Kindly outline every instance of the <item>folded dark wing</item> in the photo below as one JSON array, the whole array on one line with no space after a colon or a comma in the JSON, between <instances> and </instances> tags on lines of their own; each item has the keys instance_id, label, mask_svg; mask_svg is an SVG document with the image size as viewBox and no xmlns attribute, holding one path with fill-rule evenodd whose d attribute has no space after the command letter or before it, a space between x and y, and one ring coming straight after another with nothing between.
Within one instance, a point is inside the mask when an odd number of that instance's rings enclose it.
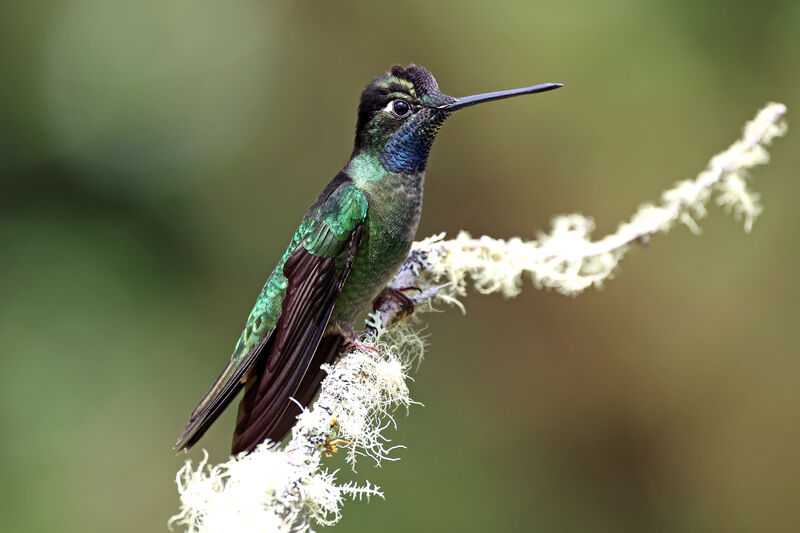
<instances>
[{"instance_id":1,"label":"folded dark wing","mask_svg":"<svg viewBox=\"0 0 800 533\"><path fill-rule=\"evenodd\" d=\"M272 332L267 332L264 338L254 347L248 351L243 351L241 339L235 352L212 386L192 413L188 423L173 449L188 450L199 440L241 389L243 385L243 379L252 366L254 362L261 354L270 341Z\"/></svg>"},{"instance_id":2,"label":"folded dark wing","mask_svg":"<svg viewBox=\"0 0 800 533\"><path fill-rule=\"evenodd\" d=\"M282 261L267 281L230 359L215 382L192 413L188 423L175 445L175 449L188 449L198 441L247 382L247 391L240 410L233 450L250 449L267 437L279 440L287 430L278 425L293 394L309 402L318 385L313 383L319 365L335 356L334 347L327 341L324 355L315 356L315 351L357 250L367 210L366 199L341 172L326 188L306 215Z\"/></svg>"},{"instance_id":3,"label":"folded dark wing","mask_svg":"<svg viewBox=\"0 0 800 533\"><path fill-rule=\"evenodd\" d=\"M361 193L348 182L344 182L323 201L313 208L304 222L305 229L302 240L284 264L283 273L288 281L281 312L264 356L259 357L247 379L244 397L240 404L231 452L250 451L265 439L280 440L292 425L283 418L292 418L297 411L291 410L291 397L307 405L317 388L312 382L319 371L321 359L329 359L331 354L314 357L329 320L331 313L357 253L367 209L366 201Z\"/></svg>"}]
</instances>

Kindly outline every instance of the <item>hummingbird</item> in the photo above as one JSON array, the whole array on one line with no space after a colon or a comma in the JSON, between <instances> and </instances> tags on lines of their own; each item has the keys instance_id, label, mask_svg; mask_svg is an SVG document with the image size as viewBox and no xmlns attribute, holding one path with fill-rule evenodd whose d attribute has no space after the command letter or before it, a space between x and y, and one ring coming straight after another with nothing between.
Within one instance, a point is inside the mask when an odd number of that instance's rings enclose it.
<instances>
[{"instance_id":1,"label":"hummingbird","mask_svg":"<svg viewBox=\"0 0 800 533\"><path fill-rule=\"evenodd\" d=\"M421 212L425 171L430 149L445 120L455 111L484 102L552 90L563 85L552 83L456 98L442 93L433 75L425 68L412 64L405 68L398 65L370 82L361 95L353 153L344 168L335 175L304 216L289 245L260 292L227 364L191 415L174 448L182 451L193 447L242 388L245 392L239 406L231 453L249 452L267 439L280 443L290 430L302 407L308 406L319 389L324 375L321 365L331 362L347 343L359 344L352 324L363 309L375 299L386 295L386 288L408 254L415 237Z\"/></svg>"}]
</instances>

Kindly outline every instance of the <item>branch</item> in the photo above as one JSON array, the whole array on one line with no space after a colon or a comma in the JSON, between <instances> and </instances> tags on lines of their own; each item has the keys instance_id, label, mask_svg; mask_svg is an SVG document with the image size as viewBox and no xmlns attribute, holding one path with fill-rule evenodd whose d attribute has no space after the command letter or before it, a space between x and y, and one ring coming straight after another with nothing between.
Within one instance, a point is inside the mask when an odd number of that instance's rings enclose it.
<instances>
[{"instance_id":1,"label":"branch","mask_svg":"<svg viewBox=\"0 0 800 533\"><path fill-rule=\"evenodd\" d=\"M282 450L277 443L266 442L249 454L241 455L216 466L209 465L207 452L196 468L188 460L175 477L181 498L181 512L169 521L186 526L188 532L282 532L311 531L313 524L332 525L339 519L344 496L359 498L384 495L379 488L366 481L363 486L337 484L335 474L322 468L323 459L345 447L349 463L355 468L358 457L370 457L377 463L394 459L391 454L394 449L383 430L396 426L391 414L399 407L412 405L406 382L411 367L421 359L425 342L404 319L406 312L397 300L388 297L368 319L361 341L378 349L351 350L343 354L336 364L324 367L328 373L315 404L299 416L290 441ZM520 293L522 274L530 275L535 285L573 295L607 280L633 243L648 243L651 236L682 223L698 234L697 220L706 215L706 206L713 196L717 203L744 220L746 232L761 212L757 194L750 191L745 180L748 169L769 161L765 146L786 132L785 105L771 103L745 126L742 138L712 160L694 180L682 181L661 195L660 203L642 205L629 221L620 225L616 232L596 241L590 240L594 224L590 218L575 214L554 218L550 234L541 234L537 240L474 238L463 232L451 241L442 234L417 242L390 286L397 288L421 287L412 297L418 312L432 309L435 302L451 303L463 308L458 298L465 296L469 280L480 293L500 292L509 297Z\"/></svg>"}]
</instances>

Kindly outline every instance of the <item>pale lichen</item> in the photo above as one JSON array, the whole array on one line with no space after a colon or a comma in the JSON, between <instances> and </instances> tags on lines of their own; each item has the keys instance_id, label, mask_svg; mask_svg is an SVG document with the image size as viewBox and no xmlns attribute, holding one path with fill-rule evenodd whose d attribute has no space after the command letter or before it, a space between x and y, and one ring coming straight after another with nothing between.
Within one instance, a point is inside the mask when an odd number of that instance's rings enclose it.
<instances>
[{"instance_id":1,"label":"pale lichen","mask_svg":"<svg viewBox=\"0 0 800 533\"><path fill-rule=\"evenodd\" d=\"M395 426L393 411L413 404L406 384L410 367L420 361L425 343L412 326L402 320L405 311L399 302L388 297L369 319L360 341L373 345L379 352L367 348L345 352L337 363L325 367L328 374L313 407L302 412L292 432L292 438L283 449L267 441L253 452L212 467L206 454L196 467L188 460L176 476L182 510L169 522L185 526L189 533L245 533L310 531L314 525L331 525L339 520L344 497L384 496L378 487L366 482L362 485L336 483L336 473L323 469L322 458L344 448L353 468L358 457L368 457L377 462L396 459L385 430ZM433 301L446 302L460 306L470 284L480 293L497 292L511 298L521 291L523 276L528 275L537 287L552 288L564 294L576 294L591 286L600 287L612 274L632 244L648 241L655 233L668 231L680 222L698 234L698 220L706 215L706 205L716 193L716 202L743 219L747 232L761 211L758 195L749 190L744 178L749 168L769 160L764 146L786 132L783 104L769 104L745 127L743 137L718 156L693 180L680 181L662 195L659 204L645 204L610 236L592 242L593 219L577 214L555 217L550 232L540 234L536 240L473 238L462 231L454 240L444 240L443 233L416 243L391 285L396 288L420 287L412 298L418 311L431 310Z\"/></svg>"},{"instance_id":2,"label":"pale lichen","mask_svg":"<svg viewBox=\"0 0 800 533\"><path fill-rule=\"evenodd\" d=\"M301 413L293 430L293 437L285 449L268 441L249 454L242 454L216 466L209 465L207 454L196 467L188 460L176 477L181 503L181 513L171 518L172 523L186 526L188 532L291 532L311 530L312 524L329 525L338 521L344 496L357 497L384 496L379 488L367 482L362 485L337 483L336 473L321 468L321 459L344 448L347 452L347 459L355 469L358 456L370 457L377 464L384 460L396 460L392 453L396 448L385 434L387 427L395 425L392 414L397 407L407 407L412 404L407 387L407 373L414 362L421 358L424 342L414 329L402 322L389 330L385 327L377 313L370 317L371 331L363 337L364 349L348 351L336 364L323 367L329 373L322 386L322 392L312 408ZM380 355L368 347L378 349Z\"/></svg>"},{"instance_id":3,"label":"pale lichen","mask_svg":"<svg viewBox=\"0 0 800 533\"><path fill-rule=\"evenodd\" d=\"M416 243L414 249L427 257L430 267L422 274L432 283L449 282L449 287L438 294L438 299L452 302L465 294L469 281L482 293L498 292L510 298L519 292L523 275L528 274L536 286L554 289L564 294L575 295L592 286L600 287L613 273L632 243L647 242L654 234L667 232L680 222L697 235L700 231L698 220L707 215L706 206L714 195L717 203L744 221L745 230L749 232L755 219L762 211L758 194L750 191L744 178L752 167L765 163L770 159L765 147L787 131L784 117L786 106L772 102L759 112L744 128L742 137L723 152L713 157L707 168L693 180L680 181L662 194L660 202L643 204L629 220L619 226L616 232L596 241L592 241L593 219L579 214L564 215L554 218L550 233L541 233L536 240L524 241L518 238L503 240L484 236L476 239L463 232L452 240L446 240L440 235Z\"/></svg>"}]
</instances>

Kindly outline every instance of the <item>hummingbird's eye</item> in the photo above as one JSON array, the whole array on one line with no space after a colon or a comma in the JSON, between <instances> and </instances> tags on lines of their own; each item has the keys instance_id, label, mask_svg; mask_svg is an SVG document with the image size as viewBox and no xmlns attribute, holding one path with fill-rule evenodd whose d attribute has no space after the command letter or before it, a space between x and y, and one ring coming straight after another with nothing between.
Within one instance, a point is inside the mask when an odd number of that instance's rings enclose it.
<instances>
[{"instance_id":1,"label":"hummingbird's eye","mask_svg":"<svg viewBox=\"0 0 800 533\"><path fill-rule=\"evenodd\" d=\"M407 115L410 111L410 107L408 103L403 100L394 100L392 103L392 111L396 116L401 117Z\"/></svg>"}]
</instances>

